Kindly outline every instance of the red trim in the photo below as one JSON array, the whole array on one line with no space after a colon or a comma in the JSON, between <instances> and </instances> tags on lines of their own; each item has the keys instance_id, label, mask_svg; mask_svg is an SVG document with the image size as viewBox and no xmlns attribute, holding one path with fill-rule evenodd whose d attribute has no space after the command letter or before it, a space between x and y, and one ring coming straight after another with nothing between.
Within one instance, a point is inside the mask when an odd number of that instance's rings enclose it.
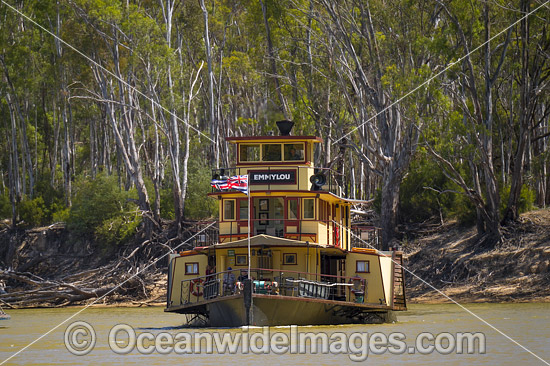
<instances>
[{"instance_id":1,"label":"red trim","mask_svg":"<svg viewBox=\"0 0 550 366\"><path fill-rule=\"evenodd\" d=\"M295 141L296 140L301 140L306 141L311 140L319 142L323 142L322 138L315 136L242 136L238 137L226 137L225 140L229 142L256 142L259 140L279 140L283 142L289 140Z\"/></svg>"},{"instance_id":2,"label":"red trim","mask_svg":"<svg viewBox=\"0 0 550 366\"><path fill-rule=\"evenodd\" d=\"M251 193L265 193L270 192L272 197L274 193L278 194L293 193L311 193L313 198L318 194L323 195L323 194L331 196L335 198L340 199L339 197L335 196L329 192L325 191L320 191L298 190L270 190L267 189L263 190L255 190ZM227 195L232 194L238 194L242 195L242 193L238 191L221 191L217 192L213 192L206 194L209 196ZM256 198L261 196L252 195ZM310 198L308 197L301 197L304 198ZM241 197L235 197L236 199ZM268 185L267 183L263 185ZM300 197L295 197L298 198Z\"/></svg>"},{"instance_id":3,"label":"red trim","mask_svg":"<svg viewBox=\"0 0 550 366\"><path fill-rule=\"evenodd\" d=\"M305 160L299 161L301 160L296 160L292 161L287 161L283 162L279 161L272 162L272 161L250 162L241 162L236 164L236 167L241 168L243 168L242 165L249 166L272 166L270 165L279 166L290 166L294 167L298 165L306 167L310 167L305 162Z\"/></svg>"}]
</instances>

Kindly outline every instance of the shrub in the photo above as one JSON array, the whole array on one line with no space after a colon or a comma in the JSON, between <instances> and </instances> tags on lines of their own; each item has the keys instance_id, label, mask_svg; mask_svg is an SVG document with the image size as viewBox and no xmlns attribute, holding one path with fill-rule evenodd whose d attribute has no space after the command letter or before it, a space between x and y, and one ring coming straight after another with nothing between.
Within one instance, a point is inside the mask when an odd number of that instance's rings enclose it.
<instances>
[{"instance_id":1,"label":"shrub","mask_svg":"<svg viewBox=\"0 0 550 366\"><path fill-rule=\"evenodd\" d=\"M23 222L23 226L29 227L42 225L46 223L47 215L47 211L42 197L38 197L31 200L24 198L18 205L18 209L19 217Z\"/></svg>"},{"instance_id":2,"label":"shrub","mask_svg":"<svg viewBox=\"0 0 550 366\"><path fill-rule=\"evenodd\" d=\"M521 188L520 197L518 203L518 213L526 212L533 209L536 196L536 192L528 187L525 183ZM508 204L511 187L510 185L505 185L500 191L500 212L501 216L503 216Z\"/></svg>"},{"instance_id":3,"label":"shrub","mask_svg":"<svg viewBox=\"0 0 550 366\"><path fill-rule=\"evenodd\" d=\"M83 180L75 184L76 195L73 201L73 205L69 211L67 223L69 229L78 234L85 235L95 235L97 239L106 240L110 243L125 239L128 233L134 229L141 221L141 217L129 217L137 212L137 207L134 201L136 196L135 192L122 190L118 185L118 179L114 176L107 176L101 173L96 179L89 181Z\"/></svg>"},{"instance_id":4,"label":"shrub","mask_svg":"<svg viewBox=\"0 0 550 366\"><path fill-rule=\"evenodd\" d=\"M437 217L441 214L444 218L457 216L457 208L469 210L464 204L461 195L453 192L459 190L443 173L440 167L435 162L425 157L424 158L413 161L410 166L407 176L403 181L400 188L400 216L402 221L407 222L415 222L424 221L432 217Z\"/></svg>"},{"instance_id":5,"label":"shrub","mask_svg":"<svg viewBox=\"0 0 550 366\"><path fill-rule=\"evenodd\" d=\"M0 195L0 219L7 219L11 218L12 214L11 208L11 204L8 193Z\"/></svg>"},{"instance_id":6,"label":"shrub","mask_svg":"<svg viewBox=\"0 0 550 366\"><path fill-rule=\"evenodd\" d=\"M185 217L192 219L203 219L218 216L218 201L207 196L211 191L210 180L211 182L211 171L205 163L196 160L189 164L189 174L187 194L185 202Z\"/></svg>"},{"instance_id":7,"label":"shrub","mask_svg":"<svg viewBox=\"0 0 550 366\"><path fill-rule=\"evenodd\" d=\"M116 244L120 244L125 242L135 234L141 222L141 217L138 213L138 211L134 211L113 217L113 218L105 220L96 228L95 233L96 238L101 241L103 247L108 247Z\"/></svg>"}]
</instances>

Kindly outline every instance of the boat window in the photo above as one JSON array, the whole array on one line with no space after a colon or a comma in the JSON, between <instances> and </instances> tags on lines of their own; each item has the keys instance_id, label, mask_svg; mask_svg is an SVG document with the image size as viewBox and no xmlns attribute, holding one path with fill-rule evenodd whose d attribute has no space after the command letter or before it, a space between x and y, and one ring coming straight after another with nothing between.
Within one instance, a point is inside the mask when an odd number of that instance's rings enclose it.
<instances>
[{"instance_id":1,"label":"boat window","mask_svg":"<svg viewBox=\"0 0 550 366\"><path fill-rule=\"evenodd\" d=\"M251 162L260 161L260 145L258 144L240 144L239 158L241 162Z\"/></svg>"},{"instance_id":2,"label":"boat window","mask_svg":"<svg viewBox=\"0 0 550 366\"><path fill-rule=\"evenodd\" d=\"M304 219L314 219L315 217L315 199L311 198L312 199L304 199L303 202L304 207L303 208Z\"/></svg>"},{"instance_id":3,"label":"boat window","mask_svg":"<svg viewBox=\"0 0 550 366\"><path fill-rule=\"evenodd\" d=\"M223 210L224 216L224 220L234 220L235 218L235 200L224 200Z\"/></svg>"},{"instance_id":4,"label":"boat window","mask_svg":"<svg viewBox=\"0 0 550 366\"><path fill-rule=\"evenodd\" d=\"M284 160L287 161L299 161L304 160L304 145L303 143L300 143L296 144L284 144Z\"/></svg>"},{"instance_id":5,"label":"boat window","mask_svg":"<svg viewBox=\"0 0 550 366\"><path fill-rule=\"evenodd\" d=\"M239 219L242 220L247 220L248 218L248 200L240 200L239 207Z\"/></svg>"},{"instance_id":6,"label":"boat window","mask_svg":"<svg viewBox=\"0 0 550 366\"><path fill-rule=\"evenodd\" d=\"M284 199L279 197L277 197L273 199L274 205L274 219L283 219L284 217L283 213L284 211L283 207L284 205Z\"/></svg>"},{"instance_id":7,"label":"boat window","mask_svg":"<svg viewBox=\"0 0 550 366\"><path fill-rule=\"evenodd\" d=\"M246 255L236 255L235 265L238 266L246 266L248 263L248 255L244 254Z\"/></svg>"},{"instance_id":8,"label":"boat window","mask_svg":"<svg viewBox=\"0 0 550 366\"><path fill-rule=\"evenodd\" d=\"M294 220L298 218L298 202L296 199L292 199L288 201L288 219L292 219Z\"/></svg>"},{"instance_id":9,"label":"boat window","mask_svg":"<svg viewBox=\"0 0 550 366\"><path fill-rule=\"evenodd\" d=\"M186 263L185 266L185 274L188 275L198 275L199 273L198 267L198 263L194 262L190 263Z\"/></svg>"},{"instance_id":10,"label":"boat window","mask_svg":"<svg viewBox=\"0 0 550 366\"><path fill-rule=\"evenodd\" d=\"M297 263L297 253L284 253L283 256L283 265L296 265Z\"/></svg>"},{"instance_id":11,"label":"boat window","mask_svg":"<svg viewBox=\"0 0 550 366\"><path fill-rule=\"evenodd\" d=\"M358 261L360 260L356 261L356 273L369 273L370 271L370 265L369 261Z\"/></svg>"},{"instance_id":12,"label":"boat window","mask_svg":"<svg viewBox=\"0 0 550 366\"><path fill-rule=\"evenodd\" d=\"M263 144L262 147L263 147L262 152L262 161L281 161L281 144Z\"/></svg>"}]
</instances>

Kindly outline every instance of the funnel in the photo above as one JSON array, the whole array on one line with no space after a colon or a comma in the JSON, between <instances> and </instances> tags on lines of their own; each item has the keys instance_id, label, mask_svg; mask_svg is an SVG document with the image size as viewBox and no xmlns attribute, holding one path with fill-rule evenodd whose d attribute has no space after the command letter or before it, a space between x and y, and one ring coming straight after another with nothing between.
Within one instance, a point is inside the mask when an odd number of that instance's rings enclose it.
<instances>
[{"instance_id":1,"label":"funnel","mask_svg":"<svg viewBox=\"0 0 550 366\"><path fill-rule=\"evenodd\" d=\"M279 129L281 137L282 136L286 136L290 135L290 132L294 124L294 122L287 120L283 120L281 121L277 121L276 123Z\"/></svg>"}]
</instances>

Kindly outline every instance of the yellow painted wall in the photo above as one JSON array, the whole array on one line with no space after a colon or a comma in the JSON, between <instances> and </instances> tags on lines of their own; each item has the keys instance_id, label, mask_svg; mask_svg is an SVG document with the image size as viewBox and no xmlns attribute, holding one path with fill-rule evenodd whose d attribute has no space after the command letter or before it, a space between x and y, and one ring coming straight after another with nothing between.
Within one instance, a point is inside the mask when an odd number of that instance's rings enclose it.
<instances>
[{"instance_id":1,"label":"yellow painted wall","mask_svg":"<svg viewBox=\"0 0 550 366\"><path fill-rule=\"evenodd\" d=\"M348 253L346 260L346 276L351 277L358 276L367 280L367 295L365 299L366 303L380 304L379 298L380 299L386 300L385 291L382 282L381 270L378 255L359 253ZM356 260L369 261L370 273L356 273Z\"/></svg>"},{"instance_id":2,"label":"yellow painted wall","mask_svg":"<svg viewBox=\"0 0 550 366\"><path fill-rule=\"evenodd\" d=\"M201 276L205 276L207 264L207 256L202 254L195 254L197 255L179 256L173 257L171 261L172 278L171 297L172 305L180 305L181 285L181 281ZM185 263L189 263L191 262L195 262L199 263L199 275L185 275ZM184 302L187 298L187 291L183 295ZM193 301L197 300L196 296L191 295Z\"/></svg>"},{"instance_id":3,"label":"yellow painted wall","mask_svg":"<svg viewBox=\"0 0 550 366\"><path fill-rule=\"evenodd\" d=\"M309 270L310 273L320 273L320 267L318 259L318 249L314 247L309 247L309 268L306 261L308 252L307 248L297 247L270 247L272 254L271 260L273 269L280 271L273 271L273 276L279 276L281 270L285 275L285 277L298 277L298 274L294 275L290 272L284 272L287 271L306 272ZM235 264L236 255L247 254L248 250L245 246L244 248L225 249L216 249L216 272L226 271L229 266L234 270L247 269L247 266L239 266ZM296 254L297 264L295 265L284 264L284 258L286 253ZM258 260L258 256L251 256L251 268L259 268ZM235 257L228 257L228 250L233 250L235 253ZM259 247L253 247L254 250L257 254Z\"/></svg>"},{"instance_id":4,"label":"yellow painted wall","mask_svg":"<svg viewBox=\"0 0 550 366\"><path fill-rule=\"evenodd\" d=\"M317 231L318 235L317 243L322 244L328 244L327 229L327 225L324 223L319 222L318 225Z\"/></svg>"},{"instance_id":5,"label":"yellow painted wall","mask_svg":"<svg viewBox=\"0 0 550 366\"><path fill-rule=\"evenodd\" d=\"M236 260L236 255L248 255L248 250L246 246L241 248L223 249L216 249L216 272L220 272L227 271L228 267L232 267L232 269L248 269L248 262L244 265L237 265ZM256 266L256 260L255 256L251 256L251 266L254 267ZM229 250L233 251L235 255L233 256L229 256L228 253Z\"/></svg>"}]
</instances>

